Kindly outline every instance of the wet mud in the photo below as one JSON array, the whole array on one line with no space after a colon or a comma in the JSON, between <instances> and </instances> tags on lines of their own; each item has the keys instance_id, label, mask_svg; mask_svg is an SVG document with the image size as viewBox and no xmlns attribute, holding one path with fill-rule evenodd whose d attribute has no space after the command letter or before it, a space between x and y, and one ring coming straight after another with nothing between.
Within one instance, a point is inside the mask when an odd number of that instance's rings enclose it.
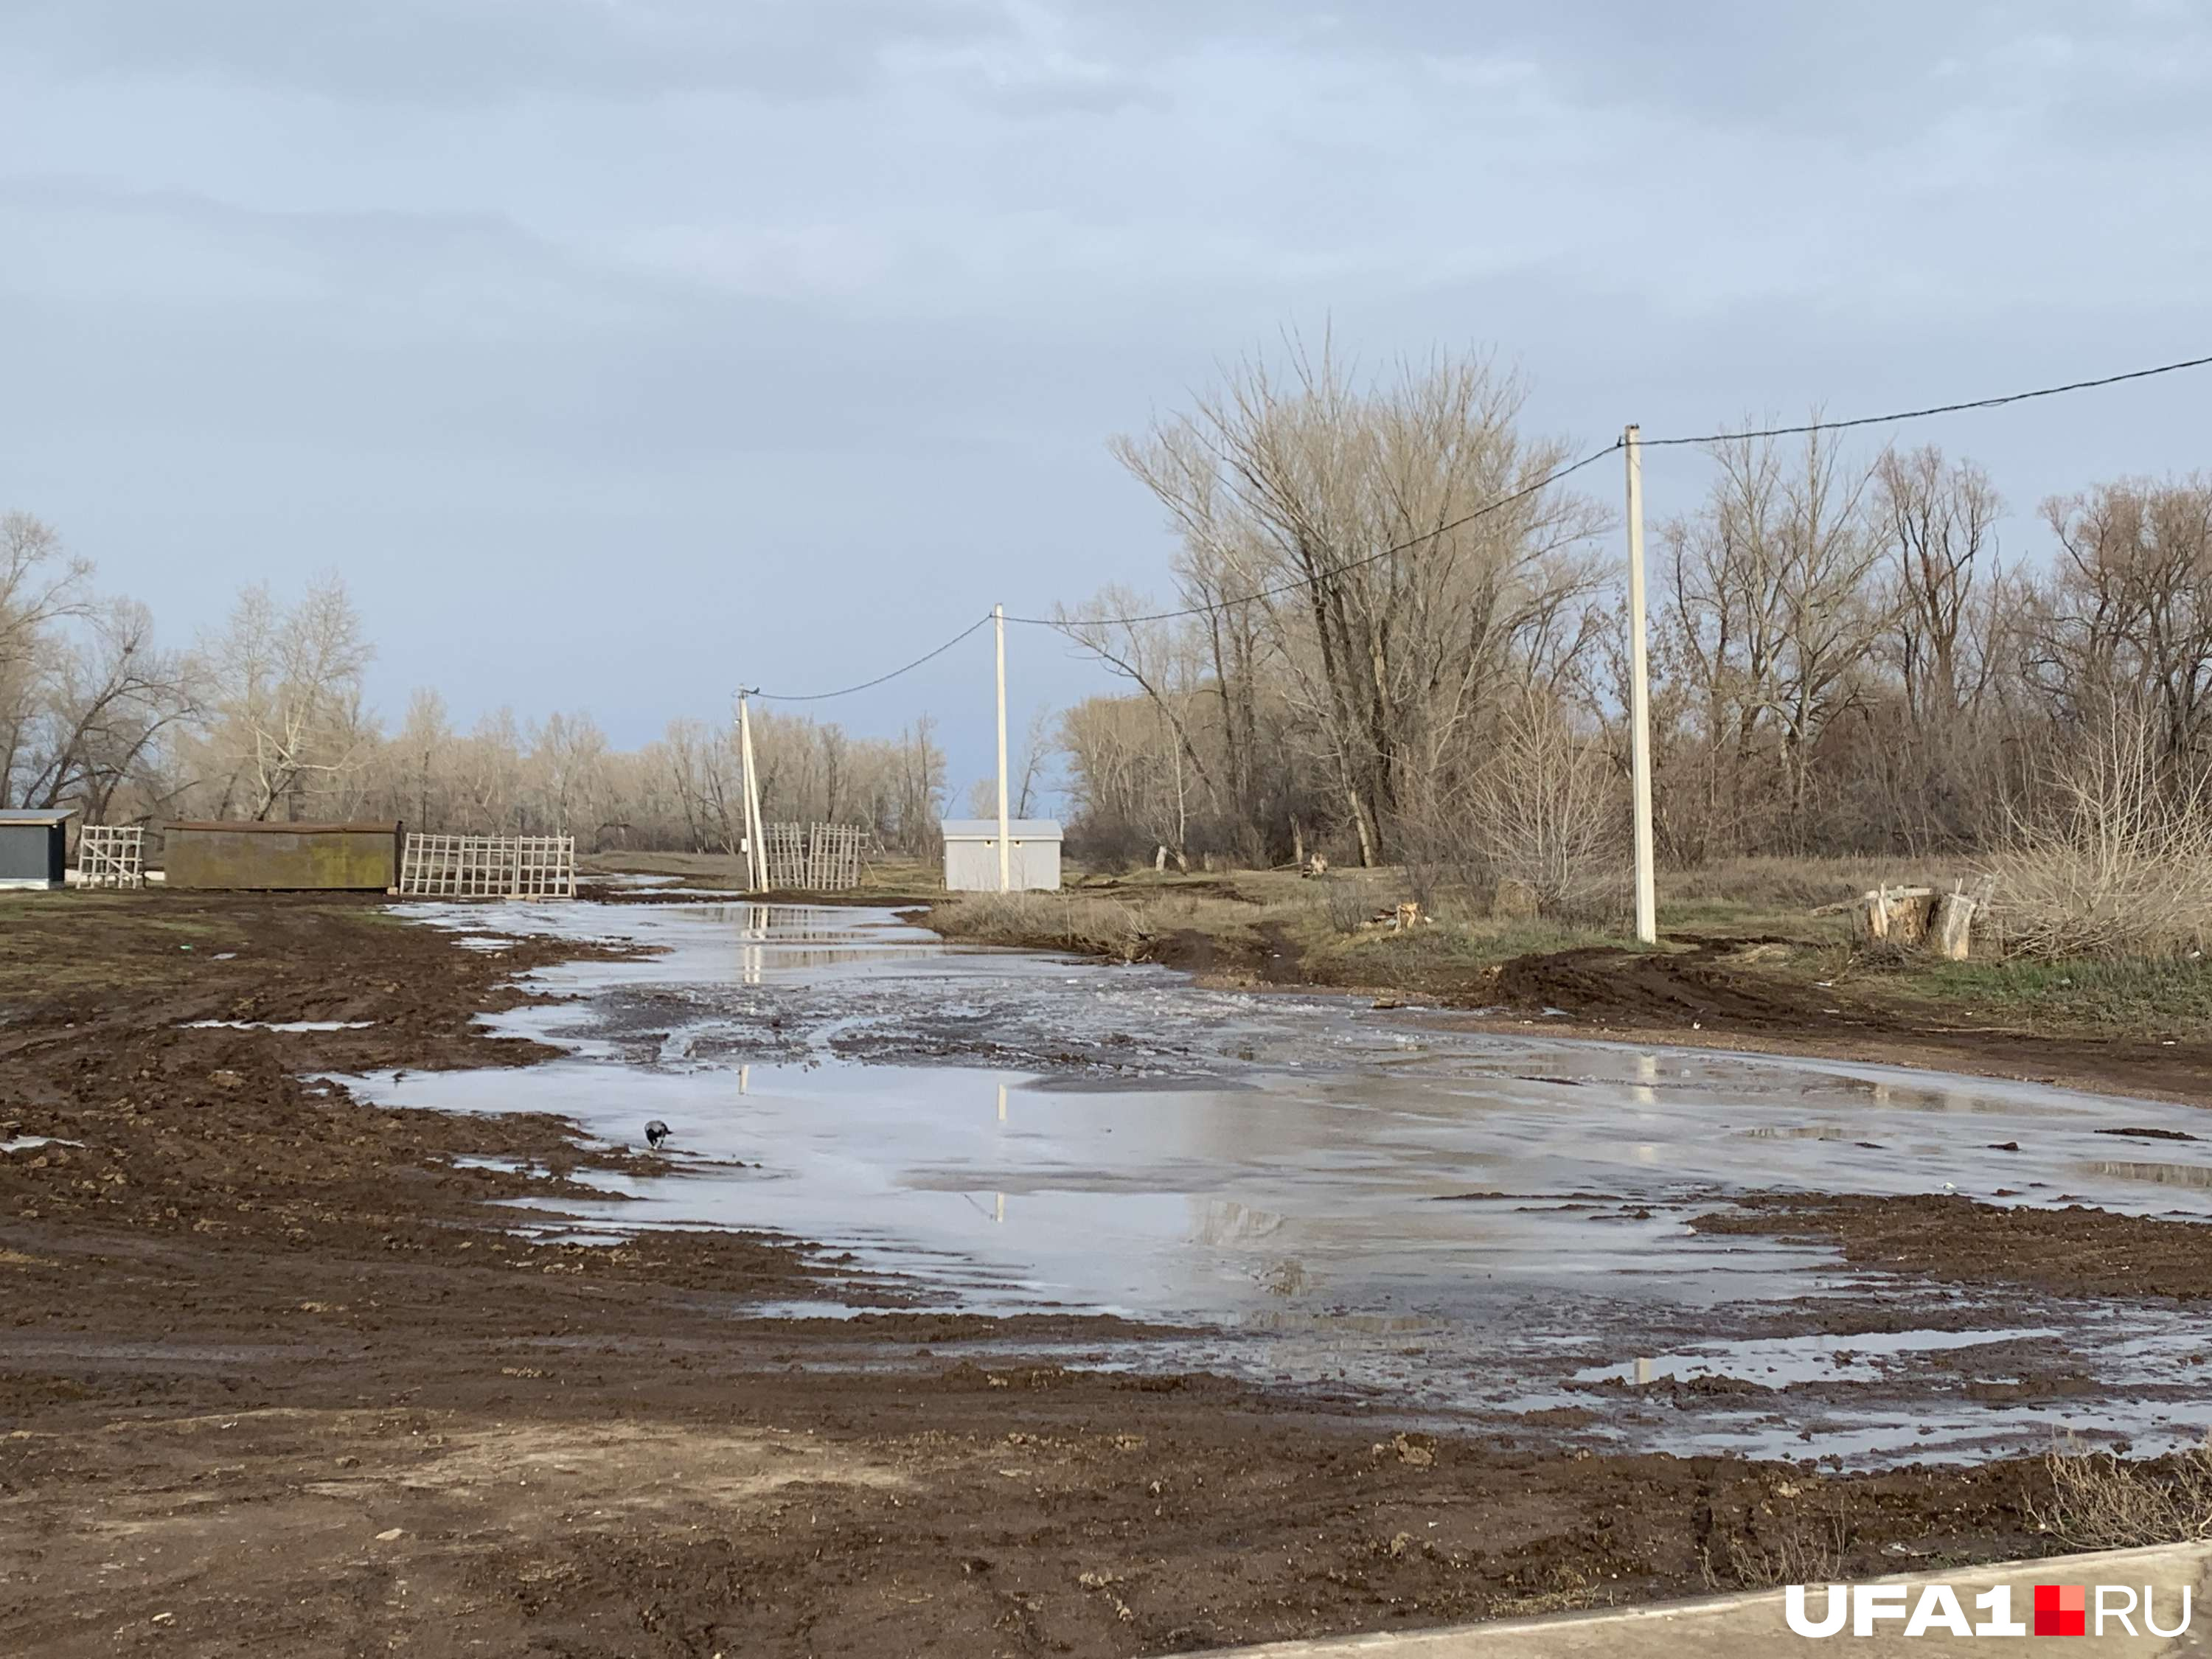
<instances>
[{"instance_id":1,"label":"wet mud","mask_svg":"<svg viewBox=\"0 0 2212 1659\"><path fill-rule=\"evenodd\" d=\"M1732 938L1675 942L1689 947L1657 955L1601 945L1522 957L1504 963L1480 1000L1509 1004L1519 1015L1554 1008L1591 1035L1845 1060L1880 1059L1901 1066L2045 1082L2093 1091L2212 1103L2212 1045L2201 1031L2180 1031L2160 1043L2056 1036L2026 1030L1965 1028L1902 1018L1896 1012L1737 969L1731 958L1768 940Z\"/></svg>"},{"instance_id":2,"label":"wet mud","mask_svg":"<svg viewBox=\"0 0 2212 1659\"><path fill-rule=\"evenodd\" d=\"M2182 1228L2208 1194L2164 1170L2192 1153L2183 1115L1850 1078L1778 1127L1699 1062L1451 1049L1428 1027L1212 1002L1150 969L1092 982L1071 964L1020 961L1016 990L821 923L774 940L669 904L624 908L683 931L652 938L580 905L545 938L524 916L178 893L0 913L0 1650L49 1653L1128 1654L1635 1601L1757 1583L1816 1547L1851 1573L2037 1553L2049 1488L2039 1458L2004 1455L2012 1422L2102 1424L2114 1440L2196 1408L2179 1261L2150 1292L1970 1279L1851 1255L1847 1237L1796 1216L1781 1236L1692 1230L1697 1216L1756 1213L1717 1172L1874 1179L1913 1123L1973 1126L1923 1138L1962 1187L2065 1173L2110 1213ZM1549 1356L1474 1340L1496 1314L1549 1306ZM1263 1205L1219 1173L1273 1150L1276 1182L1316 1164L1319 1182ZM1642 1255L1636 1350L1590 1311L1620 1298L1615 1252ZM1415 1290L1471 1248L1504 1285L1468 1299ZM927 1160L868 1115L933 1103L945 1135ZM1623 1119L1595 1150L1565 1102L1597 1102ZM1378 1107L1330 1079L1413 1070ZM657 1113L679 1130L669 1157L645 1154L636 1128ZM1917 1427L1942 1421L1953 1442L1937 1462L1911 1457ZM1084 1262L1126 1250L1139 1269L1103 1285ZM1560 1241L1595 1299L1560 1297ZM1725 1261L1742 1269L1721 1297L1687 1295ZM795 1224L863 1189L841 1227ZM1666 1454L1668 1446L1758 1446L1764 1457ZM1363 1159L1339 1121L1380 1133Z\"/></svg>"},{"instance_id":3,"label":"wet mud","mask_svg":"<svg viewBox=\"0 0 2212 1659\"><path fill-rule=\"evenodd\" d=\"M1727 1210L1700 1216L1690 1224L1701 1234L1812 1239L1836 1244L1847 1261L1920 1278L1968 1285L2027 1286L2069 1297L2200 1303L2212 1296L2212 1240L2202 1223L2111 1212L2075 1203L2051 1209L1981 1203L1957 1195L1899 1196L1762 1194L1740 1198ZM2130 1170L2147 1181L2203 1174L2200 1166L2140 1164Z\"/></svg>"},{"instance_id":4,"label":"wet mud","mask_svg":"<svg viewBox=\"0 0 2212 1659\"><path fill-rule=\"evenodd\" d=\"M529 1098L609 1140L651 1115L675 1127L667 1171L594 1198L544 1200L544 1237L617 1237L624 1228L767 1225L823 1244L938 1306L1109 1314L1179 1329L1114 1360L1135 1370L1200 1369L1337 1408L1382 1409L1427 1428L1553 1430L1558 1445L1869 1462L1980 1458L2042 1449L2057 1430L2153 1451L2189 1443L2203 1429L2197 1332L2185 1309L2155 1292L2114 1307L2106 1291L2052 1281L2033 1297L1841 1251L1825 1235L1703 1225L1736 1198L1779 1186L1911 1197L1948 1189L2045 1206L2089 1194L2106 1213L2212 1216L2212 1176L2189 1184L2193 1109L1876 1067L1809 1065L1460 1030L1449 1016L1192 984L1154 965L1111 968L1013 952L952 950L886 914L724 904L594 920L663 953L538 975L579 996L500 1023L572 1054L530 1074ZM514 1109L501 1080L465 1073L355 1079L367 1098L471 1113ZM1614 1370L1628 1386L1590 1398Z\"/></svg>"}]
</instances>

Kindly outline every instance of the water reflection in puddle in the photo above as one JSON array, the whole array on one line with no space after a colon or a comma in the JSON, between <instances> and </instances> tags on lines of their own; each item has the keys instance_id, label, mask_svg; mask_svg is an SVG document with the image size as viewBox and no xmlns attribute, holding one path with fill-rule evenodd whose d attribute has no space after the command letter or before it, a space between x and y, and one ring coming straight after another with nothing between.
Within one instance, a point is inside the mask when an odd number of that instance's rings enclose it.
<instances>
[{"instance_id":1,"label":"water reflection in puddle","mask_svg":"<svg viewBox=\"0 0 2212 1659\"><path fill-rule=\"evenodd\" d=\"M1752 1382L1773 1389L1796 1384L1881 1381L1887 1361L1901 1355L1922 1355L2011 1341L2057 1340L2063 1334L2055 1328L1976 1329L1963 1331L1909 1330L1901 1332L1742 1340L1701 1345L1693 1351L1638 1358L1622 1364L1592 1367L1576 1372L1571 1382L1578 1384L1618 1382L1643 1385L1673 1378L1716 1377Z\"/></svg>"},{"instance_id":2,"label":"water reflection in puddle","mask_svg":"<svg viewBox=\"0 0 2212 1659\"><path fill-rule=\"evenodd\" d=\"M2167 1163L2092 1160L2075 1166L2080 1174L2121 1181L2203 1190L2212 1189L2212 1168L2199 1165Z\"/></svg>"},{"instance_id":3,"label":"water reflection in puddle","mask_svg":"<svg viewBox=\"0 0 2212 1659\"><path fill-rule=\"evenodd\" d=\"M1875 1337L1766 1338L1749 1329L1798 1298L1872 1297L1877 1284L1820 1249L1691 1233L1685 1223L1720 1193L1766 1189L2079 1195L2112 1210L2212 1215L2212 1187L2181 1165L2112 1161L2098 1132L2119 1122L2181 1133L2204 1121L2192 1109L1887 1070L1571 1042L1549 1021L1527 1038L1463 1034L1442 1016L1381 1015L1336 1000L1197 989L1170 973L953 948L884 913L705 902L652 906L411 907L411 915L475 934L529 930L665 947L660 957L554 967L528 980L584 1000L497 1017L495 1029L565 1042L575 1057L527 1070L377 1076L355 1085L371 1098L450 1109L554 1111L623 1145L657 1116L674 1128L669 1177L638 1179L604 1202L563 1200L557 1225L605 1237L626 1229L708 1224L776 1229L823 1243L969 1308L1071 1307L1219 1330L1148 1351L1150 1360L1377 1394L1414 1411L1498 1415L1577 1404L1645 1353L1666 1376L1747 1375L1763 1385L1889 1385L1907 1358L2023 1337L2015 1297L1927 1293ZM2051 1424L2046 1411L1972 1407L1952 1390L1940 1406L1803 1404L1771 1394L1760 1422L1676 1410L1621 1434L1675 1449L1968 1455ZM2098 1369L2106 1395L2068 1419L2150 1440L2192 1438L2203 1418L2179 1370L2185 1326L2161 1309L2079 1308L2048 1323L2037 1308L2036 1340ZM1843 1368L1814 1363L1823 1342L1863 1357Z\"/></svg>"}]
</instances>

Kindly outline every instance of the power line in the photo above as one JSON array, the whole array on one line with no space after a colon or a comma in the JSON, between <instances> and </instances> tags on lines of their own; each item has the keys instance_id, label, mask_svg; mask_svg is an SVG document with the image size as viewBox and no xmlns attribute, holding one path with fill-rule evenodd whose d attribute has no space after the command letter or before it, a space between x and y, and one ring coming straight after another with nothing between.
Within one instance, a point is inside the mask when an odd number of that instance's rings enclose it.
<instances>
[{"instance_id":1,"label":"power line","mask_svg":"<svg viewBox=\"0 0 2212 1659\"><path fill-rule=\"evenodd\" d=\"M746 694L765 701L805 702L827 700L850 695L888 683L939 657L993 620L991 614L988 612L958 633L925 654L890 672L860 684L830 691L811 694L777 694L752 690Z\"/></svg>"},{"instance_id":2,"label":"power line","mask_svg":"<svg viewBox=\"0 0 2212 1659\"><path fill-rule=\"evenodd\" d=\"M1735 432L1639 439L1644 447L1680 447L1796 435L1894 423L1948 414L1996 408L2022 402L2121 384L2212 365L2211 355L2125 372L2020 392L1872 416ZM1533 495L1625 447L1619 440L1533 483L1414 537L1333 568L1327 574L1340 575L1392 557ZM1250 593L1205 605L1141 615L1066 619L1008 615L1006 621L1071 632L1073 626L1127 625L1176 620L1267 599L1307 586L1310 578L1302 577ZM941 645L901 667L856 684L816 694L750 693L764 700L796 702L830 700L874 688L901 677L944 654L994 619L988 612Z\"/></svg>"},{"instance_id":3,"label":"power line","mask_svg":"<svg viewBox=\"0 0 2212 1659\"><path fill-rule=\"evenodd\" d=\"M2212 365L2211 355L2101 377L2011 393L1881 415L1747 431L1640 440L1645 447L1700 445L1738 440L1777 437L1904 422L1941 415L2000 407L2015 403L2102 387Z\"/></svg>"},{"instance_id":4,"label":"power line","mask_svg":"<svg viewBox=\"0 0 2212 1659\"><path fill-rule=\"evenodd\" d=\"M1523 487L1407 540L1332 568L1325 574L1331 576L1342 574L1404 552L1538 493L1555 483L1620 450L1623 446L1619 440ZM1301 577L1249 594L1216 601L1212 604L1145 615L1097 618L1052 618L1007 615L1006 621L1048 627L1067 633L1075 626L1130 624L1170 620L1215 612L1236 605L1254 603L1307 586L1311 578Z\"/></svg>"},{"instance_id":5,"label":"power line","mask_svg":"<svg viewBox=\"0 0 2212 1659\"><path fill-rule=\"evenodd\" d=\"M2212 356L2201 356L2150 368L2016 392L1879 415L1754 430L1660 438L1641 437L1644 447L1695 446L1739 440L1770 438L1899 422L1946 414L2000 407L2016 403L2118 384L2212 365ZM1620 440L1525 488L1418 537L1334 568L1329 574L1339 574L1388 558L1516 501L1624 447ZM1208 614L1235 605L1272 598L1310 585L1303 577L1249 595L1201 605L1145 615L1096 618L1058 619L1009 616L1006 620L1071 632L1071 624L1092 627L1139 624Z\"/></svg>"}]
</instances>

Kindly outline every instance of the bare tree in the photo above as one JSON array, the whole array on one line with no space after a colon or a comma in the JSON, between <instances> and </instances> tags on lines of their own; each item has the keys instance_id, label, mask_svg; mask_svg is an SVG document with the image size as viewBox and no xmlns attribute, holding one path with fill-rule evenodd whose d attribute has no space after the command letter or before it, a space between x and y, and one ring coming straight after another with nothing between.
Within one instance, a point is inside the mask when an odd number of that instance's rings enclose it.
<instances>
[{"instance_id":1,"label":"bare tree","mask_svg":"<svg viewBox=\"0 0 2212 1659\"><path fill-rule=\"evenodd\" d=\"M1873 517L1884 537L1893 588L1894 652L1906 707L1915 725L1924 728L1942 722L1978 702L1992 665L1975 636L1975 600L2000 575L1996 528L2004 503L1983 471L1971 462L1948 464L1941 451L1931 446L1905 453L1887 453L1875 468Z\"/></svg>"},{"instance_id":2,"label":"bare tree","mask_svg":"<svg viewBox=\"0 0 2212 1659\"><path fill-rule=\"evenodd\" d=\"M1766 439L1731 440L1711 447L1720 472L1702 508L1662 531L1668 558L1669 613L1662 621L1701 700L1707 740L1703 790L1706 819L1717 823L1726 810L1740 823L1748 800L1765 798L1769 818L1801 824L1808 805L1812 756L1826 725L1855 697L1864 665L1887 623L1888 602L1870 586L1884 552L1861 508L1869 474L1842 463L1837 434L1814 432L1792 461Z\"/></svg>"},{"instance_id":3,"label":"bare tree","mask_svg":"<svg viewBox=\"0 0 2212 1659\"><path fill-rule=\"evenodd\" d=\"M63 647L55 633L56 624L86 613L90 564L64 554L58 532L29 514L10 512L0 515L0 805L13 805L46 769L37 738L47 684L59 665Z\"/></svg>"},{"instance_id":4,"label":"bare tree","mask_svg":"<svg viewBox=\"0 0 2212 1659\"><path fill-rule=\"evenodd\" d=\"M2155 712L2162 755L2169 764L2202 764L2212 705L2212 479L2195 476L2172 483L2125 480L2045 503L2044 516L2061 550L2057 574L2037 595L2029 672L2055 710L2075 720L2094 720L2113 697L2138 702Z\"/></svg>"},{"instance_id":5,"label":"bare tree","mask_svg":"<svg viewBox=\"0 0 2212 1659\"><path fill-rule=\"evenodd\" d=\"M528 758L530 768L537 773L545 831L556 835L574 834L577 824L595 824L602 821L608 744L604 732L587 714L564 714L556 712L550 715L534 735Z\"/></svg>"},{"instance_id":6,"label":"bare tree","mask_svg":"<svg viewBox=\"0 0 2212 1659\"><path fill-rule=\"evenodd\" d=\"M31 514L13 511L0 514L0 678L34 654L34 642L54 622L84 614L89 604L88 585L93 570L89 562L64 553L58 532Z\"/></svg>"},{"instance_id":7,"label":"bare tree","mask_svg":"<svg viewBox=\"0 0 2212 1659\"><path fill-rule=\"evenodd\" d=\"M266 819L281 806L294 818L310 793L331 791L363 764L375 733L362 706L363 678L372 653L341 579L334 574L320 578L289 611L280 606L264 583L244 591L224 631L204 647L204 671L213 688L213 751L222 778L219 814Z\"/></svg>"},{"instance_id":8,"label":"bare tree","mask_svg":"<svg viewBox=\"0 0 2212 1659\"><path fill-rule=\"evenodd\" d=\"M1365 863L1382 858L1399 813L1418 804L1439 769L1467 757L1505 690L1557 672L1588 642L1583 614L1599 586L1583 545L1605 520L1594 505L1542 483L1565 457L1561 444L1523 440L1516 430L1526 388L1477 356L1399 365L1393 378L1363 389L1325 344L1316 356L1294 341L1281 372L1256 359L1238 365L1187 415L1158 424L1146 440L1117 440L1116 454L1167 507L1185 546L1178 568L1184 606L1197 612L1231 752L1253 746L1259 700L1255 681L1263 659L1276 665L1334 777L1338 800ZM1202 786L1250 811L1253 790L1238 776L1224 793L1190 732L1182 699L1154 690L1153 698ZM1076 636L1128 672L1138 652L1110 648L1110 603L1067 618Z\"/></svg>"},{"instance_id":9,"label":"bare tree","mask_svg":"<svg viewBox=\"0 0 2212 1659\"><path fill-rule=\"evenodd\" d=\"M132 600L112 600L96 605L83 620L79 635L54 653L33 725L40 735L26 753L21 728L9 741L20 768L19 797L27 805L50 805L76 800L89 821L104 821L122 790L137 784L150 811L167 792L148 787L161 744L198 712L179 659L155 647L152 613Z\"/></svg>"},{"instance_id":10,"label":"bare tree","mask_svg":"<svg viewBox=\"0 0 2212 1659\"><path fill-rule=\"evenodd\" d=\"M1015 777L1013 815L1025 819L1032 815L1038 794L1047 781L1059 751L1056 717L1050 708L1041 706L1032 712L1012 769Z\"/></svg>"}]
</instances>

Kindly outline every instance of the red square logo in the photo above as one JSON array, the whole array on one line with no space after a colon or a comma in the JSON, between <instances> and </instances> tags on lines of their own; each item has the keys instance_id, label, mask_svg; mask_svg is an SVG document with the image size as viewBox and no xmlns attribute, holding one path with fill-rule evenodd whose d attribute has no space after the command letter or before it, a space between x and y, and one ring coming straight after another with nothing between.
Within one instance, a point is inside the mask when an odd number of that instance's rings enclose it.
<instances>
[{"instance_id":1,"label":"red square logo","mask_svg":"<svg viewBox=\"0 0 2212 1659\"><path fill-rule=\"evenodd\" d=\"M2038 1585L2034 1586L2033 1632L2037 1636L2086 1636L2087 1586L2078 1585Z\"/></svg>"}]
</instances>

